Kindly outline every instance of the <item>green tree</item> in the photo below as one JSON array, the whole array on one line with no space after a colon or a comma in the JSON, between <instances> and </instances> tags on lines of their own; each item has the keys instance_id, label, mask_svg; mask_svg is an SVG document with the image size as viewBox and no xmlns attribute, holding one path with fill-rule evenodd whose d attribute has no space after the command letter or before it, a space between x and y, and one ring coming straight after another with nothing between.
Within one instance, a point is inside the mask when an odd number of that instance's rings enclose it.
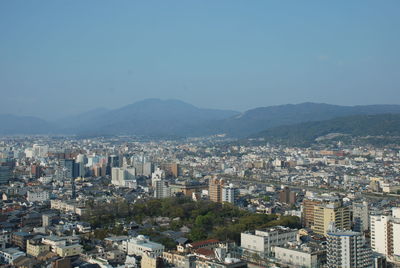
<instances>
[{"instance_id":1,"label":"green tree","mask_svg":"<svg viewBox=\"0 0 400 268\"><path fill-rule=\"evenodd\" d=\"M200 227L194 227L191 230L190 234L189 232L189 238L194 241L196 241L203 240L207 238L207 231L204 229Z\"/></svg>"}]
</instances>

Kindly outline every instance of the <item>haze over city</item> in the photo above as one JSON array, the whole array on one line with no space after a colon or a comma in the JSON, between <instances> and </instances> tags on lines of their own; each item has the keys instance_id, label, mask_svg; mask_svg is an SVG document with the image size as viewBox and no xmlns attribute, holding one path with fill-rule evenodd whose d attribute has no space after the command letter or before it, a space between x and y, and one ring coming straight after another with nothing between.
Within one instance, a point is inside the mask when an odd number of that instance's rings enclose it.
<instances>
[{"instance_id":1,"label":"haze over city","mask_svg":"<svg viewBox=\"0 0 400 268\"><path fill-rule=\"evenodd\" d=\"M189 1L159 0L0 0L0 267L35 268L400 268L400 0L345 0L325 1L219 0Z\"/></svg>"},{"instance_id":2,"label":"haze over city","mask_svg":"<svg viewBox=\"0 0 400 268\"><path fill-rule=\"evenodd\" d=\"M200 1L44 1L0 1L0 114L32 115L51 120L101 107L116 108L148 98L179 99L200 107L243 111L251 108L291 103L314 102L345 105L368 104L400 104L400 57L398 51L400 40L399 1L292 1Z\"/></svg>"}]
</instances>

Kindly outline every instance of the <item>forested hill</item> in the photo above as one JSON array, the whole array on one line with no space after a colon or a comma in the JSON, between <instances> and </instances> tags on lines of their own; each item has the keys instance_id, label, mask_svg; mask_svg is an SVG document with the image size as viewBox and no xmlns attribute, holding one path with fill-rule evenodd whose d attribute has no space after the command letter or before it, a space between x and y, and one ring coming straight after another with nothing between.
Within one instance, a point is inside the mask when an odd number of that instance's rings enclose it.
<instances>
[{"instance_id":1,"label":"forested hill","mask_svg":"<svg viewBox=\"0 0 400 268\"><path fill-rule=\"evenodd\" d=\"M342 136L343 137L378 137L382 139L390 139L394 137L400 137L400 114L379 114L377 115L358 115L335 118L328 120L302 123L277 127L269 129L252 136L251 138L262 138L266 141L276 143L291 145L310 145L316 142L327 140Z\"/></svg>"}]
</instances>

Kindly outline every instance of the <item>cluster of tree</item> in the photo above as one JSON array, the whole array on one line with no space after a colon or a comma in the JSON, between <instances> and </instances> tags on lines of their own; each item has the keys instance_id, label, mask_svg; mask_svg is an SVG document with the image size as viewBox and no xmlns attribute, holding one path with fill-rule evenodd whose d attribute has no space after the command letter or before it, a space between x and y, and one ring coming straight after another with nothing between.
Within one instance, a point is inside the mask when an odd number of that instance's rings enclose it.
<instances>
[{"instance_id":1,"label":"cluster of tree","mask_svg":"<svg viewBox=\"0 0 400 268\"><path fill-rule=\"evenodd\" d=\"M123 200L105 205L93 205L91 212L86 219L94 226L92 227L106 229L113 232L115 220L124 219L126 222L133 221L140 224L145 220L151 219L157 217L166 217L173 219L170 224L169 229L178 230L183 226L187 226L191 229L188 238L194 241L210 238L217 238L223 240L230 239L239 242L240 238L240 233L247 230L251 230L279 225L287 226L293 228L300 227L300 222L298 217L286 216L279 217L273 214L258 214L249 212L241 209L230 204L222 204L204 200L195 202L190 199L181 197L175 197L163 199L153 199L135 203L129 204ZM160 231L166 230L158 226L157 231L153 228L141 230L141 233L156 238L168 240L160 235ZM170 240L164 242L171 244Z\"/></svg>"}]
</instances>

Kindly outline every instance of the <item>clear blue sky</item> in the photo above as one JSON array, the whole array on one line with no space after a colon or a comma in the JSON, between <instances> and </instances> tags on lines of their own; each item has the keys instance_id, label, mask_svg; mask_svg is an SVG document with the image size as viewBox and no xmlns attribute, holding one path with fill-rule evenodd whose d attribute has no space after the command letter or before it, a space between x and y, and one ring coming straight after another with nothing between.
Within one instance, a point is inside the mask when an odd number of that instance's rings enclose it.
<instances>
[{"instance_id":1,"label":"clear blue sky","mask_svg":"<svg viewBox=\"0 0 400 268\"><path fill-rule=\"evenodd\" d=\"M254 107L308 101L347 105L385 103L400 104L400 0L277 1L233 1L184 1L164 0L160 1L44 0L1 0L0 8L0 113L27 114L50 118L84 111L99 107L115 108L146 98L175 98L203 107L243 110Z\"/></svg>"}]
</instances>

